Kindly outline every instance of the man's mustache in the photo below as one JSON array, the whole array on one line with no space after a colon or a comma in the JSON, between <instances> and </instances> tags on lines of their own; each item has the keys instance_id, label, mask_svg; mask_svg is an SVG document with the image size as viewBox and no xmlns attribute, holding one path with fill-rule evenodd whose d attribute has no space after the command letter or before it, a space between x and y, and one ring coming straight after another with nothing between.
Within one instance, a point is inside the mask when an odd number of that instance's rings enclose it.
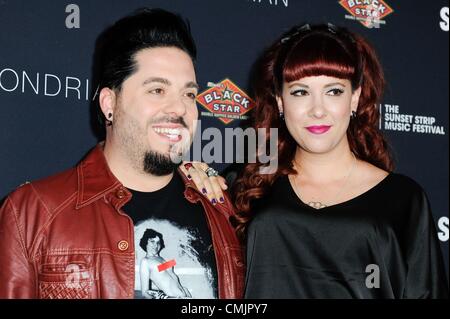
<instances>
[{"instance_id":1,"label":"man's mustache","mask_svg":"<svg viewBox=\"0 0 450 319\"><path fill-rule=\"evenodd\" d=\"M149 125L158 124L179 124L183 126L183 127L187 129L188 127L185 121L182 117L163 117L165 118L161 118L155 119L150 122L149 121Z\"/></svg>"}]
</instances>

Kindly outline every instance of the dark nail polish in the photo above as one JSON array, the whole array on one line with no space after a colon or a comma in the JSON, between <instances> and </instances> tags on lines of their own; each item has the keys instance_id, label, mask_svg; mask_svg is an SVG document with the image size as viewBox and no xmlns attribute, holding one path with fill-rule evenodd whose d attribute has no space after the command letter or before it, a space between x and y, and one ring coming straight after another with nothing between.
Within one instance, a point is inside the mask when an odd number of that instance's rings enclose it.
<instances>
[{"instance_id":1,"label":"dark nail polish","mask_svg":"<svg viewBox=\"0 0 450 319\"><path fill-rule=\"evenodd\" d=\"M220 197L220 202L223 203L225 202L223 201L225 201L223 197Z\"/></svg>"},{"instance_id":2,"label":"dark nail polish","mask_svg":"<svg viewBox=\"0 0 450 319\"><path fill-rule=\"evenodd\" d=\"M187 175L187 177L190 181L192 179L191 175Z\"/></svg>"},{"instance_id":3,"label":"dark nail polish","mask_svg":"<svg viewBox=\"0 0 450 319\"><path fill-rule=\"evenodd\" d=\"M204 194L208 193L207 192L207 191L204 187L202 190L203 195Z\"/></svg>"},{"instance_id":4,"label":"dark nail polish","mask_svg":"<svg viewBox=\"0 0 450 319\"><path fill-rule=\"evenodd\" d=\"M217 204L217 203L216 199L212 199L212 201L211 201L213 205Z\"/></svg>"}]
</instances>

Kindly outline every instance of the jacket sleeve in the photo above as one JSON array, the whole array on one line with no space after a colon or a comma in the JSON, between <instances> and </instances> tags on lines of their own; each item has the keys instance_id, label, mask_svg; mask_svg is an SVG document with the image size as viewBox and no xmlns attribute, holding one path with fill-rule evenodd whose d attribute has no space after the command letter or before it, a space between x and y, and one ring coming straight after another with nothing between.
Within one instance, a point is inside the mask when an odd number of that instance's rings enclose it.
<instances>
[{"instance_id":1,"label":"jacket sleeve","mask_svg":"<svg viewBox=\"0 0 450 319\"><path fill-rule=\"evenodd\" d=\"M407 264L407 272L406 283L403 298L419 299L417 298L447 299L449 295L446 275L444 263L435 225L429 202L425 192L422 191L413 201L411 209L413 218L409 224L409 241L411 244L406 260Z\"/></svg>"},{"instance_id":2,"label":"jacket sleeve","mask_svg":"<svg viewBox=\"0 0 450 319\"><path fill-rule=\"evenodd\" d=\"M26 248L24 236L24 226L19 221L19 217L18 212L11 199L8 196L0 209L0 299L15 298L36 298L36 279L33 263L29 260Z\"/></svg>"}]
</instances>

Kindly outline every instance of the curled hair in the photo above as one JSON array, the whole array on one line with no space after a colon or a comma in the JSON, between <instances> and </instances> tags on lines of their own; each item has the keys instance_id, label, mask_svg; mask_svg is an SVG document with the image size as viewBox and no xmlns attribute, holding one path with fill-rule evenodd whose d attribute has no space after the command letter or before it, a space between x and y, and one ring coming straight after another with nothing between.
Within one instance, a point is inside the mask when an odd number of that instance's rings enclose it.
<instances>
[{"instance_id":1,"label":"curled hair","mask_svg":"<svg viewBox=\"0 0 450 319\"><path fill-rule=\"evenodd\" d=\"M278 169L272 174L261 174L260 170L264 164L260 161L246 165L237 182L234 191L238 213L236 220L238 233L243 239L247 225L252 217L252 202L264 196L279 176L297 173L292 164L296 152L297 144L289 132L284 122L279 115L276 97L281 95L283 83L295 81L304 77L324 75L349 80L353 90L362 88L355 118L351 119L347 132L347 137L351 151L360 159L388 171L393 171L393 163L387 142L378 128L379 116L378 106L382 96L385 83L385 79L381 65L372 46L364 38L345 29L329 25L323 25L294 27L265 51L257 64L254 86L254 92L256 105L253 111L252 120L254 129L263 128L269 133L271 128L278 128ZM270 135L266 134L266 145L269 145Z\"/></svg>"},{"instance_id":2,"label":"curled hair","mask_svg":"<svg viewBox=\"0 0 450 319\"><path fill-rule=\"evenodd\" d=\"M165 246L163 236L162 234L152 229L146 229L139 243L139 246L146 252L147 252L147 248L148 240L154 238L158 237L160 239L160 243L161 247L160 248L160 252Z\"/></svg>"}]
</instances>

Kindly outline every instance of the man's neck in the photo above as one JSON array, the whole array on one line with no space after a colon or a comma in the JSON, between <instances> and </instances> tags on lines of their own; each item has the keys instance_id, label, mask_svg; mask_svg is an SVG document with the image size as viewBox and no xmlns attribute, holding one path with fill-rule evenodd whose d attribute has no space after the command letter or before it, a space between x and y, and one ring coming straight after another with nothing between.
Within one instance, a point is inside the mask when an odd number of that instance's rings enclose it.
<instances>
[{"instance_id":1,"label":"man's neck","mask_svg":"<svg viewBox=\"0 0 450 319\"><path fill-rule=\"evenodd\" d=\"M170 175L158 176L152 175L143 171L131 163L130 160L123 156L113 147L106 142L103 151L109 168L115 177L127 188L142 192L152 192L160 190L169 184L175 173L168 174Z\"/></svg>"}]
</instances>

